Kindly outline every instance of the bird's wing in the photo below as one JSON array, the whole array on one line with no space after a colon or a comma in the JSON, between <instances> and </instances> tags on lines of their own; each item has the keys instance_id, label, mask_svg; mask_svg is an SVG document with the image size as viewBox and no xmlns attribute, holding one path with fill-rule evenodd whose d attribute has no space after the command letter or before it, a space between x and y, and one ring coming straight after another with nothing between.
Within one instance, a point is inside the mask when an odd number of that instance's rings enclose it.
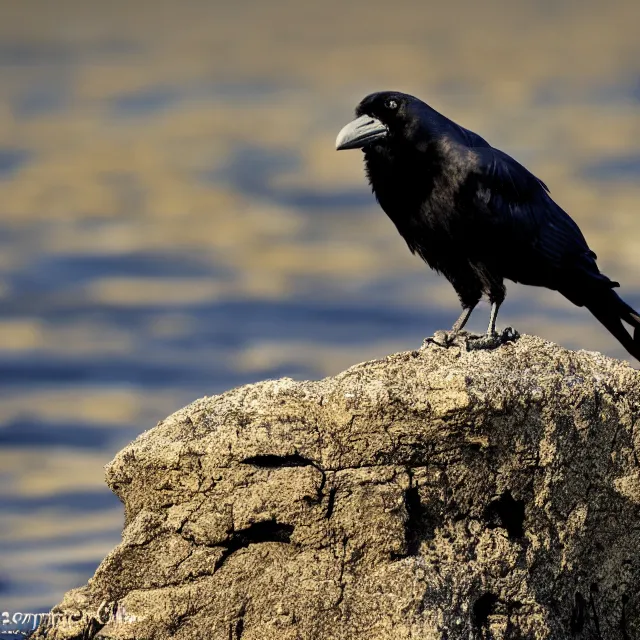
<instances>
[{"instance_id":1,"label":"bird's wing","mask_svg":"<svg viewBox=\"0 0 640 640\"><path fill-rule=\"evenodd\" d=\"M506 277L524 283L551 286L549 279L582 276L593 282L594 278L601 282L614 284L600 272L596 264L596 254L590 250L582 233L572 218L553 201L545 184L507 154L489 146L472 148L478 160L476 169L468 176L472 182L474 207L483 214L483 225L490 219L489 229L494 238L491 244L497 258L502 258L501 265Z\"/></svg>"}]
</instances>

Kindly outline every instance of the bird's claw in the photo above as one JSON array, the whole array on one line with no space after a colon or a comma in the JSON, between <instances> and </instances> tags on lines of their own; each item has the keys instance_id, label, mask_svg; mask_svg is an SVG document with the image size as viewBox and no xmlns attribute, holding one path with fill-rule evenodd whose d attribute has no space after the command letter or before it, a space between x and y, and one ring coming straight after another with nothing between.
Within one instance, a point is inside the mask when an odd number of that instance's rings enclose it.
<instances>
[{"instance_id":1,"label":"bird's claw","mask_svg":"<svg viewBox=\"0 0 640 640\"><path fill-rule=\"evenodd\" d=\"M453 346L459 346L468 347L468 341L472 339L479 339L483 336L478 336L462 330L456 332L440 330L435 332L432 336L424 339L423 343L423 347L425 347L429 344L434 344L441 347L447 348Z\"/></svg>"},{"instance_id":2,"label":"bird's claw","mask_svg":"<svg viewBox=\"0 0 640 640\"><path fill-rule=\"evenodd\" d=\"M422 347L424 348L431 344L446 348L453 346L464 347L467 351L476 350L489 350L494 349L504 344L517 340L520 336L518 332L511 327L507 327L500 333L478 335L465 331L460 331L456 332L440 330L435 332L432 336L424 339Z\"/></svg>"},{"instance_id":3,"label":"bird's claw","mask_svg":"<svg viewBox=\"0 0 640 640\"><path fill-rule=\"evenodd\" d=\"M515 341L520 337L518 332L511 327L508 327L503 330L501 334L496 333L492 334L488 334L478 337L470 337L467 343L467 350L489 350L494 349L506 343Z\"/></svg>"},{"instance_id":4,"label":"bird's claw","mask_svg":"<svg viewBox=\"0 0 640 640\"><path fill-rule=\"evenodd\" d=\"M424 339L423 343L423 347L425 347L429 344L434 344L438 346L444 347L448 347L451 343L450 338L450 332L441 330L434 332L433 336L428 337Z\"/></svg>"}]
</instances>

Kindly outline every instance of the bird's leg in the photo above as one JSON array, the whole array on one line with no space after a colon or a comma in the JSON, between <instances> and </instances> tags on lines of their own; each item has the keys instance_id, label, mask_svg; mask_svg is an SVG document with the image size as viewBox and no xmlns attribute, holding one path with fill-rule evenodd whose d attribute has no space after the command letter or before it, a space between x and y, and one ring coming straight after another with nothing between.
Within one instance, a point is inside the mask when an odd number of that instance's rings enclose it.
<instances>
[{"instance_id":1,"label":"bird's leg","mask_svg":"<svg viewBox=\"0 0 640 640\"><path fill-rule=\"evenodd\" d=\"M462 329L465 327L476 305L475 304L472 306L464 307L461 314L454 324L449 332L448 337L450 340L454 340Z\"/></svg>"},{"instance_id":2,"label":"bird's leg","mask_svg":"<svg viewBox=\"0 0 640 640\"><path fill-rule=\"evenodd\" d=\"M477 305L477 301L470 304L463 304L463 311L452 327L448 332L443 330L435 332L433 336L425 340L425 342L430 342L447 347L455 343L461 335L463 329L467 323L473 311Z\"/></svg>"},{"instance_id":3,"label":"bird's leg","mask_svg":"<svg viewBox=\"0 0 640 640\"><path fill-rule=\"evenodd\" d=\"M469 350L493 349L507 342L517 339L520 335L513 328L508 327L500 334L496 333L495 327L498 313L502 300L494 300L492 304L488 329L486 334L478 338L471 338L467 345Z\"/></svg>"},{"instance_id":4,"label":"bird's leg","mask_svg":"<svg viewBox=\"0 0 640 640\"><path fill-rule=\"evenodd\" d=\"M492 336L496 335L495 329L497 318L498 312L502 302L493 302L491 308L489 324L487 331L487 335Z\"/></svg>"}]
</instances>

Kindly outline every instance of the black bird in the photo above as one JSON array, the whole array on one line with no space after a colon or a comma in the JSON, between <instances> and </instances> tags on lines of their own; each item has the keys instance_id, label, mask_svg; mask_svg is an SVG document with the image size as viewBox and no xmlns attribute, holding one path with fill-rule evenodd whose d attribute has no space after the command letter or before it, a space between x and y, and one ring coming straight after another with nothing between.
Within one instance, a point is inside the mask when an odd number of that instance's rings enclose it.
<instances>
[{"instance_id":1,"label":"black bird","mask_svg":"<svg viewBox=\"0 0 640 640\"><path fill-rule=\"evenodd\" d=\"M508 337L495 332L496 317L506 294L504 280L557 290L574 304L585 307L618 339L631 355L640 360L640 315L612 290L620 285L600 272L594 252L590 250L578 226L566 212L553 201L545 184L507 154L493 147L480 136L458 125L415 97L398 92L381 92L368 95L356 108L356 118L339 132L336 143L337 150L359 148L363 149L367 176L377 200L414 253L449 280L458 294L463 310L447 336L447 342L452 342L462 330L482 296L486 295L492 305L488 333L474 341L476 348L494 347ZM625 329L622 320L634 328L634 337Z\"/></svg>"}]
</instances>

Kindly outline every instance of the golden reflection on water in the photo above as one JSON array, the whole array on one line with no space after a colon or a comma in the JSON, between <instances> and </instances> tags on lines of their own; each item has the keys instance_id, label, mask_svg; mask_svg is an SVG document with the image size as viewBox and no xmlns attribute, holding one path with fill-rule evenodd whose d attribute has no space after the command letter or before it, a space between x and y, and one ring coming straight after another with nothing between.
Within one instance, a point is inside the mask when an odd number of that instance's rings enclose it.
<instances>
[{"instance_id":1,"label":"golden reflection on water","mask_svg":"<svg viewBox=\"0 0 640 640\"><path fill-rule=\"evenodd\" d=\"M328 376L355 362L418 346L422 336L449 325L457 314L457 301L449 285L411 256L389 221L373 202L364 181L360 153L335 153L334 138L360 98L374 90L394 88L413 93L517 157L543 179L582 227L605 272L622 283L625 299L640 307L640 42L637 37L640 8L636 2L425 3L244 1L236 2L14 2L3 0L0 27L0 372L3 381L0 411L0 508L0 610L27 610L52 606L67 588L83 583L118 538L122 509L103 486L102 467L126 441L194 397L271 375ZM553 293L512 286L500 321L576 348L599 349L622 358L626 354L588 315ZM484 329L487 308L482 308L471 328Z\"/></svg>"}]
</instances>

